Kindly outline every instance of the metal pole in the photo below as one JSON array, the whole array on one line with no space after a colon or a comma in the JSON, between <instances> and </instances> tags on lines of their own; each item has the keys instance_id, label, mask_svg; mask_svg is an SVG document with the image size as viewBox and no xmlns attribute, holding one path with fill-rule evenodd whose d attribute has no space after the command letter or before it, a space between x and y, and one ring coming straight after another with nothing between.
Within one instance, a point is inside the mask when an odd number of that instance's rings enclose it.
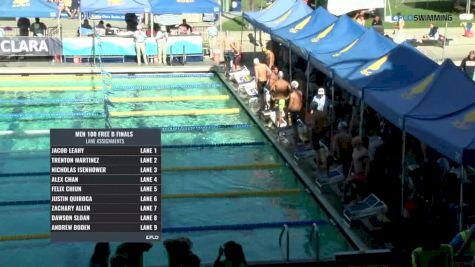
<instances>
[{"instance_id":1,"label":"metal pole","mask_svg":"<svg viewBox=\"0 0 475 267\"><path fill-rule=\"evenodd\" d=\"M78 29L79 33L79 37L80 37L82 36L81 31L82 13L81 14L80 9L78 9L78 15L79 27L79 31Z\"/></svg>"},{"instance_id":2,"label":"metal pole","mask_svg":"<svg viewBox=\"0 0 475 267\"><path fill-rule=\"evenodd\" d=\"M309 85L310 69L310 62L308 59L307 63L306 80L306 86L305 103L305 111L309 110L308 109L309 95Z\"/></svg>"},{"instance_id":3,"label":"metal pole","mask_svg":"<svg viewBox=\"0 0 475 267\"><path fill-rule=\"evenodd\" d=\"M150 19L150 37L154 37L154 29L153 25L154 23L153 19L154 21L153 14L151 13L149 13Z\"/></svg>"},{"instance_id":4,"label":"metal pole","mask_svg":"<svg viewBox=\"0 0 475 267\"><path fill-rule=\"evenodd\" d=\"M362 98L360 98L360 113L359 130L359 137L362 138L363 138L363 127L364 111L364 107L365 105Z\"/></svg>"},{"instance_id":5,"label":"metal pole","mask_svg":"<svg viewBox=\"0 0 475 267\"><path fill-rule=\"evenodd\" d=\"M289 80L292 80L292 50L290 49L290 45L289 47Z\"/></svg>"},{"instance_id":6,"label":"metal pole","mask_svg":"<svg viewBox=\"0 0 475 267\"><path fill-rule=\"evenodd\" d=\"M256 55L256 51L257 37L257 30L255 26L253 24L254 32L254 52L253 56L255 59Z\"/></svg>"},{"instance_id":7,"label":"metal pole","mask_svg":"<svg viewBox=\"0 0 475 267\"><path fill-rule=\"evenodd\" d=\"M445 60L445 51L447 36L447 32L448 22L446 21L444 34L443 47L442 56L442 60Z\"/></svg>"},{"instance_id":8,"label":"metal pole","mask_svg":"<svg viewBox=\"0 0 475 267\"><path fill-rule=\"evenodd\" d=\"M332 74L331 87L331 121L330 127L331 133L330 131L330 136L333 136L333 129L335 120L334 109L334 96L335 98L334 89L334 83L333 76Z\"/></svg>"},{"instance_id":9,"label":"metal pole","mask_svg":"<svg viewBox=\"0 0 475 267\"><path fill-rule=\"evenodd\" d=\"M219 29L221 33L222 31L222 21L223 5L223 1L221 1L221 5L219 15L219 27L220 27Z\"/></svg>"},{"instance_id":10,"label":"metal pole","mask_svg":"<svg viewBox=\"0 0 475 267\"><path fill-rule=\"evenodd\" d=\"M406 133L407 132L403 131L402 136L403 141L402 146L402 153L401 172L401 216L403 216L404 212L404 196L405 178L405 156L406 138Z\"/></svg>"},{"instance_id":11,"label":"metal pole","mask_svg":"<svg viewBox=\"0 0 475 267\"><path fill-rule=\"evenodd\" d=\"M463 187L465 176L465 171L464 166L461 166L460 179L460 203L459 222L459 231L463 231L464 230L463 221L463 214L464 202L463 191Z\"/></svg>"}]
</instances>

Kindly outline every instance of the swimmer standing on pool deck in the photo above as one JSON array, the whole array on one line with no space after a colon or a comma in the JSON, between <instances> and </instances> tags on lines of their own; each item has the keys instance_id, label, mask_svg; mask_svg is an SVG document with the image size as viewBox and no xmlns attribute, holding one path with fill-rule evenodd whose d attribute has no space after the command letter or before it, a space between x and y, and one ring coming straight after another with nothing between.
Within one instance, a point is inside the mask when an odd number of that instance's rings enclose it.
<instances>
[{"instance_id":1,"label":"swimmer standing on pool deck","mask_svg":"<svg viewBox=\"0 0 475 267\"><path fill-rule=\"evenodd\" d=\"M282 71L279 71L278 76L279 80L275 81L271 89L271 91L272 99L276 100L278 104L278 122L277 124L279 128L283 122L282 112L283 113L285 109L286 100L290 97L289 96L291 89L289 82L284 79L283 80L284 75Z\"/></svg>"}]
</instances>

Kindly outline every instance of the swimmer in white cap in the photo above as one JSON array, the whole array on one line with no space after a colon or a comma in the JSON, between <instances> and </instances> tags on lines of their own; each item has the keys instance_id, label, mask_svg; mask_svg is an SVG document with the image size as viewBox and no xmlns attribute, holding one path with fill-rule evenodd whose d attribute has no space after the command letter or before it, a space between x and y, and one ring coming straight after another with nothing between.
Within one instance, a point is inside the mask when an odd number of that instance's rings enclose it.
<instances>
[{"instance_id":1,"label":"swimmer in white cap","mask_svg":"<svg viewBox=\"0 0 475 267\"><path fill-rule=\"evenodd\" d=\"M259 59L258 58L254 58L253 63L254 61L254 71L256 79L256 84L259 94L261 98L261 110L265 110L265 99L264 88L267 84L268 79L269 79L271 74L271 70L267 67L267 65L260 63Z\"/></svg>"},{"instance_id":2,"label":"swimmer in white cap","mask_svg":"<svg viewBox=\"0 0 475 267\"><path fill-rule=\"evenodd\" d=\"M300 118L301 108L302 110L303 105L302 103L303 95L301 91L299 89L299 83L296 81L292 81L291 84L291 92L289 96L289 102L288 109L289 115L294 133L294 142L297 144L300 140L298 132L298 125L297 123Z\"/></svg>"},{"instance_id":3,"label":"swimmer in white cap","mask_svg":"<svg viewBox=\"0 0 475 267\"><path fill-rule=\"evenodd\" d=\"M283 122L284 124L283 119L282 113L284 112L286 104L286 100L288 99L290 92L291 87L289 83L289 82L282 78L284 77L283 72L280 71L278 75L279 79L275 81L273 86L271 89L273 99L278 102L278 128Z\"/></svg>"}]
</instances>

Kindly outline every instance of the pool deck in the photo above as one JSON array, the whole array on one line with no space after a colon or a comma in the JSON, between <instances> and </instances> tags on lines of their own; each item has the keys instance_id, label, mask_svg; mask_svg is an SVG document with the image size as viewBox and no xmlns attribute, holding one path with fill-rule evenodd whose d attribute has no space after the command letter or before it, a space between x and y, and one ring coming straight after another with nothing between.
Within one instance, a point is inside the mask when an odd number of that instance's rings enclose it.
<instances>
[{"instance_id":1,"label":"pool deck","mask_svg":"<svg viewBox=\"0 0 475 267\"><path fill-rule=\"evenodd\" d=\"M240 104L246 111L267 138L272 142L274 146L282 156L321 205L330 218L330 222L337 226L354 247L357 251L364 252L372 249L363 240L359 234L357 234L345 224L344 220L340 212L338 212L333 202L320 192L312 178L312 173L307 166L304 168L294 160L292 155L293 151L293 146L284 146L277 141L278 134L277 131L266 127L263 122L244 100L239 96L235 90L235 85L227 80L223 73L217 73L223 82L225 83L229 90L235 97Z\"/></svg>"}]
</instances>

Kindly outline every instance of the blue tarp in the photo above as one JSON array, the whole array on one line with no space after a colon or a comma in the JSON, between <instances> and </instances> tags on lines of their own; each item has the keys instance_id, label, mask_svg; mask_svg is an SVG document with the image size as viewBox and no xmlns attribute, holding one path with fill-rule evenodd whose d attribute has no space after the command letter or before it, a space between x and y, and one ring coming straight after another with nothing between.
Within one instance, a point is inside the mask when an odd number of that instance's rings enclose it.
<instances>
[{"instance_id":1,"label":"blue tarp","mask_svg":"<svg viewBox=\"0 0 475 267\"><path fill-rule=\"evenodd\" d=\"M475 105L468 106L468 108L448 116L442 116L436 119L424 119L406 118L405 123L407 132L419 139L427 145L433 148L452 160L461 164L475 166ZM455 92L460 88L455 87L448 87L456 89L451 93L458 96ZM448 102L443 100L438 103L440 104ZM472 85L471 90L475 90Z\"/></svg>"},{"instance_id":2,"label":"blue tarp","mask_svg":"<svg viewBox=\"0 0 475 267\"><path fill-rule=\"evenodd\" d=\"M244 12L243 17L251 24L256 28L260 22L264 22L273 20L277 18L283 14L292 7L292 5L297 1L293 0L277 0L266 8L260 11L254 12Z\"/></svg>"},{"instance_id":3,"label":"blue tarp","mask_svg":"<svg viewBox=\"0 0 475 267\"><path fill-rule=\"evenodd\" d=\"M58 8L56 3L50 3L46 0L29 0L25 1L7 0L0 0L0 17L4 18L7 17L11 18L18 17L25 17L29 18L38 17L46 18L51 17L56 17Z\"/></svg>"},{"instance_id":4,"label":"blue tarp","mask_svg":"<svg viewBox=\"0 0 475 267\"><path fill-rule=\"evenodd\" d=\"M400 128L404 130L404 117L408 116L420 118L435 118L457 112L475 103L475 84L449 60L446 60L437 70L430 74L420 81L412 85L392 90L384 89L366 89L364 95L364 101L391 122Z\"/></svg>"},{"instance_id":5,"label":"blue tarp","mask_svg":"<svg viewBox=\"0 0 475 267\"><path fill-rule=\"evenodd\" d=\"M339 51L361 36L365 32L365 28L355 22L347 16L343 15L334 24L324 28L320 28L315 32L303 38L291 40L291 44L292 50L296 51L301 57L308 58L312 53L316 55ZM312 63L315 65L316 61Z\"/></svg>"},{"instance_id":6,"label":"blue tarp","mask_svg":"<svg viewBox=\"0 0 475 267\"><path fill-rule=\"evenodd\" d=\"M439 65L421 53L411 45L406 43L402 43L382 57L363 66L350 76L348 78L355 87L362 90L366 88L385 88L389 89L396 88L400 88L404 86L410 85L422 79L437 69Z\"/></svg>"},{"instance_id":7,"label":"blue tarp","mask_svg":"<svg viewBox=\"0 0 475 267\"><path fill-rule=\"evenodd\" d=\"M151 11L150 6L149 0L133 0L111 1L85 0L81 0L80 6L81 12L92 13L110 13L115 14L138 13L147 13Z\"/></svg>"},{"instance_id":8,"label":"blue tarp","mask_svg":"<svg viewBox=\"0 0 475 267\"><path fill-rule=\"evenodd\" d=\"M360 96L361 94L361 88L357 88L348 78L356 72L356 71L366 64L375 60L381 57L396 47L396 44L387 38L378 33L373 29L371 28L359 38L340 51L323 54L311 54L311 62L315 67L320 68L325 67L327 73L330 74L339 85L355 95Z\"/></svg>"},{"instance_id":9,"label":"blue tarp","mask_svg":"<svg viewBox=\"0 0 475 267\"><path fill-rule=\"evenodd\" d=\"M195 13L214 13L220 11L220 6L218 2L214 0L185 1L169 0L150 0L151 8L153 14L172 14Z\"/></svg>"},{"instance_id":10,"label":"blue tarp","mask_svg":"<svg viewBox=\"0 0 475 267\"><path fill-rule=\"evenodd\" d=\"M324 8L320 7L308 15L284 27L277 29L271 31L272 39L279 42L289 45L290 40L296 40L302 38L307 37L321 31L329 26L337 20L335 16L331 14Z\"/></svg>"},{"instance_id":11,"label":"blue tarp","mask_svg":"<svg viewBox=\"0 0 475 267\"><path fill-rule=\"evenodd\" d=\"M312 10L307 4L300 0L297 0L292 7L283 14L274 20L270 21L260 24L260 26L264 32L270 33L272 30L281 28L286 26L298 20L312 12ZM259 18L256 20L259 21Z\"/></svg>"}]
</instances>

